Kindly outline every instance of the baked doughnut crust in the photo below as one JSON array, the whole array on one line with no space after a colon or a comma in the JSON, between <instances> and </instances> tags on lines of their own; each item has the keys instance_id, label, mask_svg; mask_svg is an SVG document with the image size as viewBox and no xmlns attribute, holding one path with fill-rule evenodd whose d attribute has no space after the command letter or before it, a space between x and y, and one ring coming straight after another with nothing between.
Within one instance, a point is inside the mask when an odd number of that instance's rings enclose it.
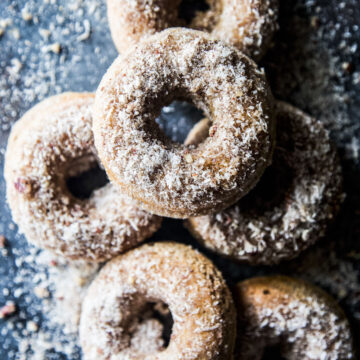
<instances>
[{"instance_id":1,"label":"baked doughnut crust","mask_svg":"<svg viewBox=\"0 0 360 360\"><path fill-rule=\"evenodd\" d=\"M284 102L277 102L276 108L277 128L277 140L272 163L256 187L245 197L231 207L213 215L189 218L186 225L193 235L206 247L218 253L239 261L243 261L253 264L274 264L284 260L292 259L323 236L329 223L338 211L343 199L341 169L336 151L330 141L328 133L320 122L310 117L298 109ZM186 144L197 144L202 141L208 132L210 124L205 119L189 133Z\"/></svg>"},{"instance_id":2,"label":"baked doughnut crust","mask_svg":"<svg viewBox=\"0 0 360 360\"><path fill-rule=\"evenodd\" d=\"M345 315L334 299L320 289L301 280L284 276L269 276L250 279L237 284L234 293L235 300L238 312L238 335L236 360L258 360L262 359L264 348L270 346L278 346L284 358L293 360L312 359L355 359L355 352L350 325Z\"/></svg>"},{"instance_id":3,"label":"baked doughnut crust","mask_svg":"<svg viewBox=\"0 0 360 360\"><path fill-rule=\"evenodd\" d=\"M220 273L208 259L190 247L180 244L166 242L146 245L142 246L116 258L106 264L90 287L83 303L80 325L80 338L85 360L117 359L160 360L221 360L232 359L235 339L235 314L231 295ZM133 335L131 327L144 306L149 301L161 301L168 305L174 321L169 345L165 349L160 347L154 353L152 349L138 349L132 340Z\"/></svg>"},{"instance_id":4,"label":"baked doughnut crust","mask_svg":"<svg viewBox=\"0 0 360 360\"><path fill-rule=\"evenodd\" d=\"M97 164L97 157L91 127L92 123L91 110L95 95L87 93L65 93L47 99L32 108L14 125L7 146L4 172L7 185L7 198L14 220L30 242L72 259L80 258L97 262L106 260L138 244L151 235L160 227L161 219L138 208L134 202L118 192L111 183L95 191L89 199L82 200L74 197L69 191L66 185L67 178L82 173Z\"/></svg>"},{"instance_id":5,"label":"baked doughnut crust","mask_svg":"<svg viewBox=\"0 0 360 360\"><path fill-rule=\"evenodd\" d=\"M146 37L170 27L186 27L207 32L214 38L235 46L241 51L255 60L259 60L264 54L270 45L274 33L277 29L278 5L278 0L206 0L209 10L196 12L195 16L189 23L181 18L180 9L183 0L107 0L107 9L109 24L113 40L120 53L126 52L131 46Z\"/></svg>"},{"instance_id":6,"label":"baked doughnut crust","mask_svg":"<svg viewBox=\"0 0 360 360\"><path fill-rule=\"evenodd\" d=\"M93 126L95 141L99 156L111 180L125 193L139 202L144 209L155 214L177 218L184 218L212 213L229 206L247 193L255 184L271 160L274 139L273 99L263 73L257 68L256 64L233 47L212 39L203 32L184 29L169 29L148 38L134 47L132 52L118 58L109 69L99 85L96 95ZM188 100L203 110L213 123L211 136L196 148L173 142L162 133L154 120L163 107L176 99Z\"/></svg>"}]
</instances>

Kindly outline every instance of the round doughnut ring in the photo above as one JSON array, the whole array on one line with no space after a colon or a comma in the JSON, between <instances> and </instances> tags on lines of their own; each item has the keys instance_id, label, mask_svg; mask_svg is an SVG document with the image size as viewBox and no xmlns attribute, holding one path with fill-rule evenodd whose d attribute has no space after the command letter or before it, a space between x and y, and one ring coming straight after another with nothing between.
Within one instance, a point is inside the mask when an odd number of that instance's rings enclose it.
<instances>
[{"instance_id":1,"label":"round doughnut ring","mask_svg":"<svg viewBox=\"0 0 360 360\"><path fill-rule=\"evenodd\" d=\"M235 312L231 295L220 273L208 259L190 247L180 244L167 242L145 245L130 251L110 261L101 271L90 287L83 303L80 324L80 339L85 359L90 360L114 359L179 360L221 360L232 359L235 339ZM169 308L174 322L168 346L149 349L137 348L138 342L133 340L134 331L138 333L137 327L139 315L148 302L164 302ZM153 339L154 334L147 334Z\"/></svg>"},{"instance_id":2,"label":"round doughnut ring","mask_svg":"<svg viewBox=\"0 0 360 360\"><path fill-rule=\"evenodd\" d=\"M310 359L343 360L356 358L351 329L345 315L334 299L319 288L297 279L283 276L271 276L250 279L237 284L234 294L238 312L238 328L239 330L235 360L259 360L263 358L264 350L268 347L279 347L283 359L294 360Z\"/></svg>"},{"instance_id":3,"label":"round doughnut ring","mask_svg":"<svg viewBox=\"0 0 360 360\"><path fill-rule=\"evenodd\" d=\"M335 149L331 145L328 134L321 123L288 104L278 101L276 107L277 117L277 142L274 153L273 162L255 188L244 198L231 207L216 214L188 219L186 225L193 235L205 246L223 255L228 256L235 260L245 261L251 264L273 264L293 258L324 235L329 222L337 212L343 199L341 169ZM188 135L187 144L197 144L204 139L204 134L210 125L204 120Z\"/></svg>"},{"instance_id":4,"label":"round doughnut ring","mask_svg":"<svg viewBox=\"0 0 360 360\"><path fill-rule=\"evenodd\" d=\"M7 185L7 197L14 220L30 242L70 258L81 258L97 262L106 260L138 244L151 235L160 227L161 219L138 208L133 202L122 195L110 184L93 192L89 199L82 200L74 197L69 191L66 184L68 178L84 172L97 164L96 152L93 141L91 109L94 99L94 94L64 93L41 102L25 114L14 126L8 142L4 172Z\"/></svg>"},{"instance_id":5,"label":"round doughnut ring","mask_svg":"<svg viewBox=\"0 0 360 360\"><path fill-rule=\"evenodd\" d=\"M123 53L133 44L145 37L170 27L187 27L208 32L213 37L235 46L241 51L255 60L259 60L264 54L270 45L274 33L277 29L278 7L278 0L204 0L205 6L203 11L196 11L195 16L189 21L184 20L182 5L187 2L183 0L107 0L107 9L109 24L113 40L119 52ZM188 1L193 10L195 5Z\"/></svg>"},{"instance_id":6,"label":"round doughnut ring","mask_svg":"<svg viewBox=\"0 0 360 360\"><path fill-rule=\"evenodd\" d=\"M203 32L184 29L169 29L148 38L136 46L131 53L119 57L112 65L102 80L96 94L93 127L96 147L109 177L123 192L139 202L143 208L155 214L178 218L208 214L227 207L246 194L255 184L268 164L272 155L274 126L273 117L273 100L263 73L258 70L255 63L234 48L219 41L212 40ZM154 120L164 106L176 99L188 100L200 108L213 122L211 136L195 149L173 142L162 133Z\"/></svg>"}]
</instances>

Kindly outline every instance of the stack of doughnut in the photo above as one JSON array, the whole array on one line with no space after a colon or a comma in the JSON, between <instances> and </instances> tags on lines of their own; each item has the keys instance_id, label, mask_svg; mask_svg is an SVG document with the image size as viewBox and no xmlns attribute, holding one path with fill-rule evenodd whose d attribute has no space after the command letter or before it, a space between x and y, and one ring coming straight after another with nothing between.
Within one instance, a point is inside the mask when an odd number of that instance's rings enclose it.
<instances>
[{"instance_id":1,"label":"stack of doughnut","mask_svg":"<svg viewBox=\"0 0 360 360\"><path fill-rule=\"evenodd\" d=\"M167 0L107 0L111 35L120 54L105 74L95 93L64 93L43 101L27 112L13 127L8 143L4 172L7 185L7 198L14 220L30 242L68 258L100 263L106 262L89 288L83 304L79 334L85 360L155 359L202 360L261 359L269 347L276 347L283 358L290 359L355 359L355 352L349 322L335 300L318 288L294 278L275 276L247 279L229 288L221 273L210 260L193 247L172 242L154 242L140 245L160 228L162 217L186 219L185 225L201 244L215 253L236 262L269 265L292 259L325 235L327 226L338 211L343 198L341 170L337 154L322 124L291 105L274 99L264 73L256 63L271 45L272 36L277 28L278 1L274 0L208 0L202 4ZM186 101L201 109L206 117L193 128L184 144L171 141L160 129L155 120L162 108L175 100ZM98 166L106 171L109 183L82 199L71 191L68 181Z\"/></svg>"}]
</instances>

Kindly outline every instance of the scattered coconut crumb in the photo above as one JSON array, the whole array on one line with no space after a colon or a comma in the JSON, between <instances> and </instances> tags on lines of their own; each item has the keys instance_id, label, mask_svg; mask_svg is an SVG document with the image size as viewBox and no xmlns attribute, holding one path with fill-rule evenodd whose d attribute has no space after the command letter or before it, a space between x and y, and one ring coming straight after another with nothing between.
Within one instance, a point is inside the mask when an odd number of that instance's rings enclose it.
<instances>
[{"instance_id":1,"label":"scattered coconut crumb","mask_svg":"<svg viewBox=\"0 0 360 360\"><path fill-rule=\"evenodd\" d=\"M54 44L47 45L42 48L42 50L44 53L48 52L52 52L56 54L60 54L61 50L61 45L58 43L52 43Z\"/></svg>"},{"instance_id":2,"label":"scattered coconut crumb","mask_svg":"<svg viewBox=\"0 0 360 360\"><path fill-rule=\"evenodd\" d=\"M30 13L26 7L24 7L21 12L21 14L22 18L26 21L31 21L33 19L33 15Z\"/></svg>"},{"instance_id":3,"label":"scattered coconut crumb","mask_svg":"<svg viewBox=\"0 0 360 360\"><path fill-rule=\"evenodd\" d=\"M39 32L43 39L47 41L49 38L51 34L51 32L50 31L46 29L41 29L40 27Z\"/></svg>"},{"instance_id":4,"label":"scattered coconut crumb","mask_svg":"<svg viewBox=\"0 0 360 360\"><path fill-rule=\"evenodd\" d=\"M34 294L39 298L47 298L51 295L50 294L47 288L42 286L43 285L39 285L34 288Z\"/></svg>"},{"instance_id":5,"label":"scattered coconut crumb","mask_svg":"<svg viewBox=\"0 0 360 360\"><path fill-rule=\"evenodd\" d=\"M0 310L0 318L8 318L5 325L1 330L1 336L11 335L18 342L18 352L23 355L19 359L33 360L44 359L49 351L65 355L70 359L79 358L79 350L77 333L82 300L89 284L98 270L98 265L89 264L84 262L69 262L46 251L41 251L32 247L28 251L16 250L16 260L19 267L18 273L14 279L14 285L17 289L3 291L3 296L9 296L12 292L14 299L21 299L25 296L26 307L37 309L42 313L41 317L34 315L30 320L21 305L18 310L14 301L8 301ZM25 295L30 290L39 300L38 302ZM26 320L25 326L19 326L22 320ZM42 322L46 323L45 327L40 326ZM9 351L9 358L12 358ZM19 315L14 315L15 311Z\"/></svg>"},{"instance_id":6,"label":"scattered coconut crumb","mask_svg":"<svg viewBox=\"0 0 360 360\"><path fill-rule=\"evenodd\" d=\"M21 35L20 36L20 32L19 28L15 27L16 28L11 28L9 31L10 36L12 36L15 40L19 40Z\"/></svg>"},{"instance_id":7,"label":"scattered coconut crumb","mask_svg":"<svg viewBox=\"0 0 360 360\"><path fill-rule=\"evenodd\" d=\"M4 19L0 19L0 27L3 29L5 29L13 24L13 20L11 18L8 18Z\"/></svg>"},{"instance_id":8,"label":"scattered coconut crumb","mask_svg":"<svg viewBox=\"0 0 360 360\"><path fill-rule=\"evenodd\" d=\"M2 319L10 316L16 312L16 304L12 301L7 301L5 305L0 308L0 319Z\"/></svg>"},{"instance_id":9,"label":"scattered coconut crumb","mask_svg":"<svg viewBox=\"0 0 360 360\"><path fill-rule=\"evenodd\" d=\"M38 324L33 321L29 321L28 323L27 321L27 325L26 327L28 331L32 332L36 332L40 329L39 328Z\"/></svg>"},{"instance_id":10,"label":"scattered coconut crumb","mask_svg":"<svg viewBox=\"0 0 360 360\"><path fill-rule=\"evenodd\" d=\"M0 235L0 248L5 248L7 244L7 242L6 237L4 235Z\"/></svg>"},{"instance_id":11,"label":"scattered coconut crumb","mask_svg":"<svg viewBox=\"0 0 360 360\"><path fill-rule=\"evenodd\" d=\"M90 36L91 32L91 25L89 20L84 20L83 24L84 28L84 32L80 35L77 37L77 41L83 41L87 40Z\"/></svg>"}]
</instances>

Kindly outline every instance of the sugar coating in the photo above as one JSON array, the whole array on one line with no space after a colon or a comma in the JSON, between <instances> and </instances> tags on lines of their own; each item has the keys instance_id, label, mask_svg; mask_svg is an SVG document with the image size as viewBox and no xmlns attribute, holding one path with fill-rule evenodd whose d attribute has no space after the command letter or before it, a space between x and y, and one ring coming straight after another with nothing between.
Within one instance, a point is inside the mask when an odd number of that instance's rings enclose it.
<instances>
[{"instance_id":1,"label":"sugar coating","mask_svg":"<svg viewBox=\"0 0 360 360\"><path fill-rule=\"evenodd\" d=\"M108 259L136 245L148 237L160 227L161 219L138 208L133 202L122 195L110 184L93 192L92 196L86 200L77 199L67 189L66 182L67 176L73 176L87 170L96 164L97 158L91 126L92 121L91 110L94 99L94 94L65 93L47 99L30 110L14 126L9 139L6 155L5 168L5 177L7 185L7 197L14 220L30 242L70 258L80 258L98 262Z\"/></svg>"},{"instance_id":2,"label":"sugar coating","mask_svg":"<svg viewBox=\"0 0 360 360\"><path fill-rule=\"evenodd\" d=\"M83 304L80 326L80 338L85 360L117 359L180 360L209 360L232 359L235 339L235 313L231 295L220 273L208 259L190 247L180 244L167 242L144 245L114 259L105 266L90 287ZM168 305L174 322L170 341L167 348L160 347L157 352L152 348L139 347L134 344L132 325L146 303L160 301ZM147 338L156 338L159 330L155 329L156 335L147 334Z\"/></svg>"},{"instance_id":3,"label":"sugar coating","mask_svg":"<svg viewBox=\"0 0 360 360\"><path fill-rule=\"evenodd\" d=\"M208 248L237 260L244 261L254 264L272 264L293 258L324 235L327 226L338 210L343 199L341 169L336 152L330 141L328 133L321 123L288 104L278 101L276 107L277 117L277 142L271 167L267 170L271 176L265 176L249 194L231 207L216 214L192 218L187 221L187 226L193 234L198 239ZM197 127L188 140L197 143L203 139L204 130ZM270 194L278 201L265 206L266 196ZM201 122L199 126L208 128L209 124ZM280 180L287 177L287 183ZM272 181L270 186L266 181Z\"/></svg>"},{"instance_id":4,"label":"sugar coating","mask_svg":"<svg viewBox=\"0 0 360 360\"><path fill-rule=\"evenodd\" d=\"M143 38L170 27L185 27L208 32L213 37L235 46L244 53L254 59L259 60L270 45L272 37L278 26L277 22L279 5L277 0L206 0L209 10L196 12L195 17L188 23L179 17L179 10L182 0L107 0L107 10L110 28L113 40L120 53L127 51L129 47Z\"/></svg>"},{"instance_id":5,"label":"sugar coating","mask_svg":"<svg viewBox=\"0 0 360 360\"><path fill-rule=\"evenodd\" d=\"M238 331L237 347L235 359L244 359L258 360L262 359L264 349L269 346L279 346L282 355L285 359L294 360L306 359L313 360L336 360L355 359L355 350L350 325L343 312L334 299L320 289L297 279L283 276L272 276L249 279L237 284L235 291L235 299L238 310Z\"/></svg>"},{"instance_id":6,"label":"sugar coating","mask_svg":"<svg viewBox=\"0 0 360 360\"><path fill-rule=\"evenodd\" d=\"M121 190L140 203L143 208L155 214L181 218L212 213L228 206L247 193L261 175L269 162L272 152L274 126L272 97L263 74L252 61L234 48L216 40L212 40L203 32L184 29L169 29L148 38L139 44L130 52L117 58L102 80L96 93L93 127L96 147L109 177ZM196 148L173 142L161 133L154 120L163 106L175 99L189 100L203 110L213 122L212 136Z\"/></svg>"}]
</instances>

